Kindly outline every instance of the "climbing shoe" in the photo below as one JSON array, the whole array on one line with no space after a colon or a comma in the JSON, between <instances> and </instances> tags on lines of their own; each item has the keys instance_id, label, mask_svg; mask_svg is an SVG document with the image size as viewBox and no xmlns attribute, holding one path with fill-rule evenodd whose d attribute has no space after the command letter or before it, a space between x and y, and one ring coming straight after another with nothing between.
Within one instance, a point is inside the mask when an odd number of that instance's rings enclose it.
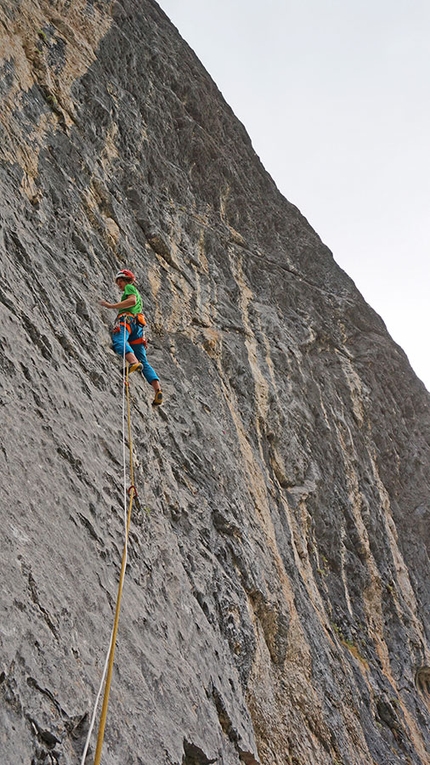
<instances>
[{"instance_id":1,"label":"climbing shoe","mask_svg":"<svg viewBox=\"0 0 430 765\"><path fill-rule=\"evenodd\" d=\"M155 394L154 401L153 399L152 406L157 406L162 404L163 400L163 395L161 390L158 390Z\"/></svg>"},{"instance_id":2,"label":"climbing shoe","mask_svg":"<svg viewBox=\"0 0 430 765\"><path fill-rule=\"evenodd\" d=\"M131 364L130 364L128 368L128 373L130 374L133 372L142 370L142 363L138 362L135 363Z\"/></svg>"}]
</instances>

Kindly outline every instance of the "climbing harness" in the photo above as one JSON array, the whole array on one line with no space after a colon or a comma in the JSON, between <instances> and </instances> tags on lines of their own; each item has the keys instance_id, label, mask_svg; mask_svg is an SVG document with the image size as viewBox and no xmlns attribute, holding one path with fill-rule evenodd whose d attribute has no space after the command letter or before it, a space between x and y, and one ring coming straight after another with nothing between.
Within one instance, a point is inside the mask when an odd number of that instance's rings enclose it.
<instances>
[{"instance_id":1,"label":"climbing harness","mask_svg":"<svg viewBox=\"0 0 430 765\"><path fill-rule=\"evenodd\" d=\"M147 325L144 313L134 314L127 312L123 312L118 314L113 325L112 330L113 333L117 333L121 331L121 327L124 327L130 335L135 326L137 325L143 328ZM148 343L144 334L144 330L142 328L142 335L133 340L129 340L130 346L143 344L146 350Z\"/></svg>"},{"instance_id":2,"label":"climbing harness","mask_svg":"<svg viewBox=\"0 0 430 765\"><path fill-rule=\"evenodd\" d=\"M116 318L113 327L112 331L116 333L120 331L121 327L125 327L128 332L131 333L131 325L130 321L125 318L131 316L131 314L119 314Z\"/></svg>"},{"instance_id":3,"label":"climbing harness","mask_svg":"<svg viewBox=\"0 0 430 765\"><path fill-rule=\"evenodd\" d=\"M102 691L104 686L103 702L100 717L97 742L93 765L100 765L109 700L117 635L118 631L122 594L128 557L128 540L133 504L133 500L138 507L138 495L134 481L133 448L131 420L131 412L129 382L129 367L126 363L125 356L126 351L125 346L126 341L124 332L123 367L123 394L122 398L123 444L123 493L124 515L124 544L114 620L110 641L100 684L96 699L81 763L81 765L85 765L86 758ZM126 449L126 437L128 437L129 455L129 472L131 485L127 488ZM127 412L127 435L125 424Z\"/></svg>"}]
</instances>

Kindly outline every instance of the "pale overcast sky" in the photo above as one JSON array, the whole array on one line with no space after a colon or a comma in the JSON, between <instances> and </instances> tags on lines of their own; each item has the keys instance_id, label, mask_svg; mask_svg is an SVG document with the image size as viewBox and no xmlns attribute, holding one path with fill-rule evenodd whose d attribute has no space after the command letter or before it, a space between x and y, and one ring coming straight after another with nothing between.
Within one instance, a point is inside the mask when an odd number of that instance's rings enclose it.
<instances>
[{"instance_id":1,"label":"pale overcast sky","mask_svg":"<svg viewBox=\"0 0 430 765\"><path fill-rule=\"evenodd\" d=\"M161 6L211 75L238 118L244 123L257 153L282 193L301 211L334 254L336 261L353 279L367 301L382 316L392 337L404 348L415 371L430 390L430 359L428 354L430 253L430 92L430 0L264 0L218 0L212 3L195 0L159 0Z\"/></svg>"}]
</instances>

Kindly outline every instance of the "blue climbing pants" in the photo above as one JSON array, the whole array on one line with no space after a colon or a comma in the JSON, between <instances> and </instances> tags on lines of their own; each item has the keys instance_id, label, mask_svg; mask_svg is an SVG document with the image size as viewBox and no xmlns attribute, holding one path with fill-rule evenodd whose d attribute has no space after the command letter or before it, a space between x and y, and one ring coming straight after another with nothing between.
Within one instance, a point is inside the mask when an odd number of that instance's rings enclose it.
<instances>
[{"instance_id":1,"label":"blue climbing pants","mask_svg":"<svg viewBox=\"0 0 430 765\"><path fill-rule=\"evenodd\" d=\"M144 329L134 316L127 315L117 316L117 318L111 334L113 350L123 358L125 342L125 353L134 353L138 361L142 363L142 373L149 384L160 379L152 367L148 362L144 345Z\"/></svg>"}]
</instances>

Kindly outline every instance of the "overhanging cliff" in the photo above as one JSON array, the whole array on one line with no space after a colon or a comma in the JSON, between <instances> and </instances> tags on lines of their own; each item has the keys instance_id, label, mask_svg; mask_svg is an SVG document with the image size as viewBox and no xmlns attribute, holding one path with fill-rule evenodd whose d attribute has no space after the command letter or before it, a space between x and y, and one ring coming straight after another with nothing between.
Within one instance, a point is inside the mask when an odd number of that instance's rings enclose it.
<instances>
[{"instance_id":1,"label":"overhanging cliff","mask_svg":"<svg viewBox=\"0 0 430 765\"><path fill-rule=\"evenodd\" d=\"M97 301L114 296L113 274L125 266L136 272L150 325L149 357L162 379L166 405L153 412L149 386L132 380L135 469L142 509L133 515L129 559L103 758L105 765L202 765L206 763L280 765L425 765L428 761L430 711L429 578L429 394L412 371L405 356L297 208L282 197L254 153L249 138L206 72L155 2L78 0L0 0L1 108L0 118L1 328L2 616L0 626L1 747L4 764L79 763L109 641L122 547L122 384L120 364L109 349L109 316Z\"/></svg>"}]
</instances>

